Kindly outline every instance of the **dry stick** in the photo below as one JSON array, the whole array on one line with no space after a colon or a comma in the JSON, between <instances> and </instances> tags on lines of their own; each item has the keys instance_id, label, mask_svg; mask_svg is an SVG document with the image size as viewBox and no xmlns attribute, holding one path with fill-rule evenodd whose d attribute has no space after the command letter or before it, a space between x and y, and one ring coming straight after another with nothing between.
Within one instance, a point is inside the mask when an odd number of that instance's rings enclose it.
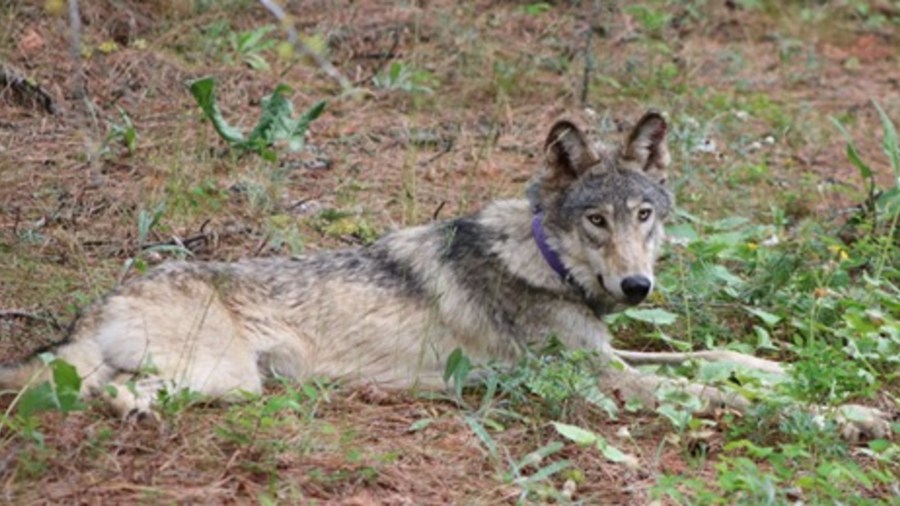
<instances>
[{"instance_id":1,"label":"dry stick","mask_svg":"<svg viewBox=\"0 0 900 506\"><path fill-rule=\"evenodd\" d=\"M352 83L337 70L332 63L313 50L300 39L291 18L275 0L260 0L263 6L278 19L281 24L283 29L288 33L288 39L290 43L302 53L312 58L319 67L328 75L339 83L345 93L349 91L353 88Z\"/></svg>"},{"instance_id":2,"label":"dry stick","mask_svg":"<svg viewBox=\"0 0 900 506\"><path fill-rule=\"evenodd\" d=\"M78 0L68 0L70 24L70 55L75 68L75 88L74 92L77 99L82 99L86 97L86 90L81 62L81 21Z\"/></svg>"},{"instance_id":3,"label":"dry stick","mask_svg":"<svg viewBox=\"0 0 900 506\"><path fill-rule=\"evenodd\" d=\"M581 106L584 107L587 105L587 100L590 84L590 80L594 70L595 64L592 49L591 39L594 28L594 24L600 17L601 4L600 0L595 0L592 18L587 20L587 28L585 34L584 48L585 58L584 72L582 78L581 94L580 98Z\"/></svg>"}]
</instances>

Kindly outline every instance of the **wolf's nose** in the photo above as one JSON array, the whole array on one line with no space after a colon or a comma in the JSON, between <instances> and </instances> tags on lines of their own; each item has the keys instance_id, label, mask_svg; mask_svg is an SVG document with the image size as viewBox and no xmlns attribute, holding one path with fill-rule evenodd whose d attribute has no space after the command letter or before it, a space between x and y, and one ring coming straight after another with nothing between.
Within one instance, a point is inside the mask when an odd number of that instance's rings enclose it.
<instances>
[{"instance_id":1,"label":"wolf's nose","mask_svg":"<svg viewBox=\"0 0 900 506\"><path fill-rule=\"evenodd\" d=\"M621 288L626 297L627 301L632 304L636 304L644 300L651 290L652 284L651 280L644 276L640 275L626 277L621 283Z\"/></svg>"}]
</instances>

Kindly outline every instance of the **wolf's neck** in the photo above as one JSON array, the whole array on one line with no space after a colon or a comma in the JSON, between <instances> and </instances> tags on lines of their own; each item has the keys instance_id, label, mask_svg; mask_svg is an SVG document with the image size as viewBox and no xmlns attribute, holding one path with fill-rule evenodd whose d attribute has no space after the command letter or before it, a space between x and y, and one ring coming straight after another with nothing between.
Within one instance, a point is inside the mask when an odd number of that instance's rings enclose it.
<instances>
[{"instance_id":1,"label":"wolf's neck","mask_svg":"<svg viewBox=\"0 0 900 506\"><path fill-rule=\"evenodd\" d=\"M562 280L560 276L547 262L542 254L534 237L532 229L533 214L529 202L523 199L515 200L497 201L485 208L478 216L478 221L486 227L496 232L498 236L505 239L494 245L494 251L511 274L525 281L530 285L561 293L569 292L571 288Z\"/></svg>"}]
</instances>

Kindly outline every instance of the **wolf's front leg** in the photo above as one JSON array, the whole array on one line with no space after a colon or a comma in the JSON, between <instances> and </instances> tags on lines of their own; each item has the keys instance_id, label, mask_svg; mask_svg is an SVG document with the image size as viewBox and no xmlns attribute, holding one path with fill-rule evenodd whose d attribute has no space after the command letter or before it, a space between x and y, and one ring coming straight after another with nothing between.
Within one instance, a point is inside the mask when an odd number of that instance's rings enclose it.
<instances>
[{"instance_id":1,"label":"wolf's front leg","mask_svg":"<svg viewBox=\"0 0 900 506\"><path fill-rule=\"evenodd\" d=\"M785 370L779 362L763 359L753 356L726 350L710 350L687 352L642 352L614 349L613 353L619 358L633 365L677 365L692 360L703 360L713 362L722 362L731 363L742 367L767 373L777 376L786 376Z\"/></svg>"},{"instance_id":2,"label":"wolf's front leg","mask_svg":"<svg viewBox=\"0 0 900 506\"><path fill-rule=\"evenodd\" d=\"M644 409L653 410L660 402L657 394L660 389L680 389L691 395L700 399L702 406L696 413L702 415L712 414L715 410L725 408L745 412L751 404L746 398L735 392L727 392L714 387L691 382L684 379L667 378L654 374L643 373L624 363L608 363L599 379L601 390L623 401L637 400Z\"/></svg>"},{"instance_id":3,"label":"wolf's front leg","mask_svg":"<svg viewBox=\"0 0 900 506\"><path fill-rule=\"evenodd\" d=\"M731 392L681 379L668 378L653 374L644 374L622 362L617 362L614 358L605 368L599 379L601 390L621 400L637 399L644 409L654 409L659 403L657 392L662 388L679 388L701 400L702 406L696 413L702 416L711 414L717 409L728 408L745 414L751 406L750 401L736 392ZM891 436L891 418L889 414L875 408L849 404L833 408L815 406L811 408L797 405L797 409L808 410L817 417L830 410L833 411L842 437L849 442L854 444L864 440L888 438Z\"/></svg>"}]
</instances>

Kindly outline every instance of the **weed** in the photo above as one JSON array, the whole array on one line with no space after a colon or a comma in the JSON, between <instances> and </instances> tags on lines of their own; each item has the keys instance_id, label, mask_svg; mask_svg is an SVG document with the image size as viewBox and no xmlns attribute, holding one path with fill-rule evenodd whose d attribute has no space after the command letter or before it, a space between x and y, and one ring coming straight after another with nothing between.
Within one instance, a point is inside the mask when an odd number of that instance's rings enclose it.
<instances>
[{"instance_id":1,"label":"weed","mask_svg":"<svg viewBox=\"0 0 900 506\"><path fill-rule=\"evenodd\" d=\"M161 220L165 213L166 207L164 202L158 204L151 212L143 208L138 214L138 230L137 253L126 261L119 279L123 279L131 267L142 273L147 271L149 267L147 260L151 256L163 253L171 253L183 257L188 257L194 255L191 251L179 244L151 244L149 239L152 231L159 226Z\"/></svg>"},{"instance_id":2,"label":"weed","mask_svg":"<svg viewBox=\"0 0 900 506\"><path fill-rule=\"evenodd\" d=\"M86 408L80 398L81 378L73 366L64 360L53 357L51 353L42 353L40 358L45 367L39 374L50 371L52 379L33 384L37 378L32 378L32 383L20 392L0 418L0 426L9 430L0 444L0 448L7 446L13 437L18 435L43 447L45 437L39 430L38 414L45 411L56 411L64 414L82 410Z\"/></svg>"},{"instance_id":3,"label":"weed","mask_svg":"<svg viewBox=\"0 0 900 506\"><path fill-rule=\"evenodd\" d=\"M593 432L576 426L555 422L552 423L557 432L565 438L582 446L592 446L599 450L607 460L616 463L622 463L632 467L637 467L637 461L634 457L623 452L608 442L604 437Z\"/></svg>"},{"instance_id":4,"label":"weed","mask_svg":"<svg viewBox=\"0 0 900 506\"><path fill-rule=\"evenodd\" d=\"M304 235L298 227L295 218L289 215L280 214L270 216L266 221L266 235L269 237L268 242L270 248L276 251L286 250L291 254L299 254L303 252L307 241Z\"/></svg>"},{"instance_id":5,"label":"weed","mask_svg":"<svg viewBox=\"0 0 900 506\"><path fill-rule=\"evenodd\" d=\"M878 188L873 171L869 163L863 160L852 138L840 121L833 117L830 119L846 138L846 155L851 164L857 169L866 189L866 196L865 209L872 222L872 228L877 229L880 224L886 223L895 230L897 218L900 213L900 145L898 145L898 137L895 125L878 103L873 100L873 104L879 115L882 127L882 146L885 155L893 172L895 183L893 187L883 191Z\"/></svg>"},{"instance_id":6,"label":"weed","mask_svg":"<svg viewBox=\"0 0 900 506\"><path fill-rule=\"evenodd\" d=\"M378 234L367 218L358 216L354 213L333 209L326 209L311 219L311 224L316 230L325 235L331 237L352 237L364 244L369 244L377 240Z\"/></svg>"},{"instance_id":7,"label":"weed","mask_svg":"<svg viewBox=\"0 0 900 506\"><path fill-rule=\"evenodd\" d=\"M433 94L436 83L436 79L432 73L428 71L417 69L408 64L399 61L395 61L386 69L372 78L373 85L379 88L390 91L399 91L414 94Z\"/></svg>"},{"instance_id":8,"label":"weed","mask_svg":"<svg viewBox=\"0 0 900 506\"><path fill-rule=\"evenodd\" d=\"M271 25L266 25L252 30L241 32L231 32L229 39L234 58L242 62L255 70L269 70L269 65L261 53L265 52L275 46L277 41L265 37L276 28Z\"/></svg>"},{"instance_id":9,"label":"weed","mask_svg":"<svg viewBox=\"0 0 900 506\"><path fill-rule=\"evenodd\" d=\"M240 152L252 151L271 163L277 160L277 153L271 148L278 141L287 141L289 150L298 151L304 148L306 134L310 124L321 115L325 108L325 101L318 102L298 118L294 119L293 104L283 96L292 89L282 84L277 86L271 95L263 98L261 104L262 111L257 124L246 137L237 129L228 125L221 113L214 92L214 82L212 78L202 78L191 83L190 88L191 92L207 119L211 121L217 133L233 148Z\"/></svg>"},{"instance_id":10,"label":"weed","mask_svg":"<svg viewBox=\"0 0 900 506\"><path fill-rule=\"evenodd\" d=\"M128 155L134 155L137 145L137 131L130 117L125 110L120 107L118 109L122 124L110 122L109 130L101 146L100 151L101 156L110 152L109 146L114 142L120 142L126 148Z\"/></svg>"},{"instance_id":11,"label":"weed","mask_svg":"<svg viewBox=\"0 0 900 506\"><path fill-rule=\"evenodd\" d=\"M545 2L535 2L525 5L521 6L520 8L522 12L530 16L538 16L547 12L552 9L552 4Z\"/></svg>"},{"instance_id":12,"label":"weed","mask_svg":"<svg viewBox=\"0 0 900 506\"><path fill-rule=\"evenodd\" d=\"M66 361L56 358L49 354L42 354L41 359L50 370L52 374L52 382L45 381L24 391L16 402L18 416L27 417L42 411L53 410L65 413L83 410L85 407L80 398L81 379L74 367Z\"/></svg>"}]
</instances>

